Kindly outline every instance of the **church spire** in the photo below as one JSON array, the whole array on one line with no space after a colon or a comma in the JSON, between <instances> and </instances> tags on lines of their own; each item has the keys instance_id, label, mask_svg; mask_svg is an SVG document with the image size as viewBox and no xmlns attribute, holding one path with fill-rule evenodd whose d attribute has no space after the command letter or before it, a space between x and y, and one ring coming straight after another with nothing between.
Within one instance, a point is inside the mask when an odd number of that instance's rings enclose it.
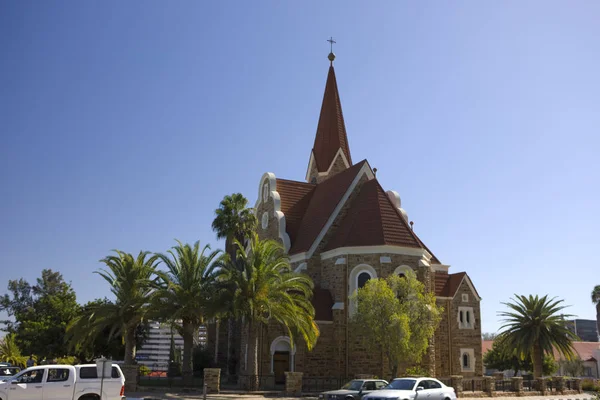
<instances>
[{"instance_id":1,"label":"church spire","mask_svg":"<svg viewBox=\"0 0 600 400\"><path fill-rule=\"evenodd\" d=\"M309 182L319 182L334 174L351 166L352 162L348 142L337 85L333 63L335 56L332 51L328 57L331 63L328 74L318 125L307 176ZM331 46L336 42L330 39Z\"/></svg>"}]
</instances>

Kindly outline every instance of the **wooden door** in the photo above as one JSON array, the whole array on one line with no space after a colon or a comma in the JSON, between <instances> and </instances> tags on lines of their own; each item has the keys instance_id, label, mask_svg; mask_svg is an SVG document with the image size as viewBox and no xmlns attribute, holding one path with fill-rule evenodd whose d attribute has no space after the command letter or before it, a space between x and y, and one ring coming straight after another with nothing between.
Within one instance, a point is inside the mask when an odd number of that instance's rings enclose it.
<instances>
[{"instance_id":1,"label":"wooden door","mask_svg":"<svg viewBox=\"0 0 600 400\"><path fill-rule=\"evenodd\" d=\"M276 384L285 384L285 372L290 370L290 352L282 352L276 351L273 356L273 361L274 379Z\"/></svg>"}]
</instances>

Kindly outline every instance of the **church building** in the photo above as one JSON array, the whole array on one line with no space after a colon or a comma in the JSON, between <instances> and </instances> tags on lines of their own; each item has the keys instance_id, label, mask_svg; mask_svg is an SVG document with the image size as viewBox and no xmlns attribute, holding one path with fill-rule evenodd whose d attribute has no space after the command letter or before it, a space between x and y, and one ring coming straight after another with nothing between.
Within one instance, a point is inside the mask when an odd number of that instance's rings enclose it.
<instances>
[{"instance_id":1,"label":"church building","mask_svg":"<svg viewBox=\"0 0 600 400\"><path fill-rule=\"evenodd\" d=\"M413 271L428 290L434 292L439 305L444 308L442 319L427 353L423 358L422 365L432 376L447 377L451 375L480 376L483 370L482 357L480 298L470 278L465 272L449 273L450 266L442 263L414 232L397 192L384 189L378 181L375 172L367 160L353 161L346 131L333 63L335 57L332 52L329 56L330 65L313 147L309 154L305 181L283 179L270 172L263 174L258 186L258 197L255 207L258 223L258 234L261 239L269 238L279 241L288 252L293 270L307 274L315 281L313 301L320 336L314 349L309 352L303 344L292 346L284 330L270 325L260 334L259 359L260 376L273 375L276 382L284 380L284 371L298 371L309 377L353 377L367 374L389 378L388 364L383 354L369 352L349 326L349 320L354 311L350 296L370 279ZM247 347L242 339L237 362L242 375L247 366Z\"/></svg>"}]
</instances>

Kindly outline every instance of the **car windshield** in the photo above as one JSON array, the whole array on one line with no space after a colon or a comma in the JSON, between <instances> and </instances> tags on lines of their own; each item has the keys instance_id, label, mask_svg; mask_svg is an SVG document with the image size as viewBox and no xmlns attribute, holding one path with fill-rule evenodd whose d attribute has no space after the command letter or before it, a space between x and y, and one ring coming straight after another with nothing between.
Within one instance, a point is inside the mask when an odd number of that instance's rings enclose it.
<instances>
[{"instance_id":1,"label":"car windshield","mask_svg":"<svg viewBox=\"0 0 600 400\"><path fill-rule=\"evenodd\" d=\"M1 367L0 370L0 377L11 377L18 373L19 371L19 369L18 368L10 367Z\"/></svg>"},{"instance_id":2,"label":"car windshield","mask_svg":"<svg viewBox=\"0 0 600 400\"><path fill-rule=\"evenodd\" d=\"M413 390L416 380L414 379L395 379L386 386L385 389L402 390Z\"/></svg>"},{"instance_id":3,"label":"car windshield","mask_svg":"<svg viewBox=\"0 0 600 400\"><path fill-rule=\"evenodd\" d=\"M342 388L342 389L349 390L353 390L358 391L361 389L363 382L364 381L358 380L354 380L345 384Z\"/></svg>"}]
</instances>

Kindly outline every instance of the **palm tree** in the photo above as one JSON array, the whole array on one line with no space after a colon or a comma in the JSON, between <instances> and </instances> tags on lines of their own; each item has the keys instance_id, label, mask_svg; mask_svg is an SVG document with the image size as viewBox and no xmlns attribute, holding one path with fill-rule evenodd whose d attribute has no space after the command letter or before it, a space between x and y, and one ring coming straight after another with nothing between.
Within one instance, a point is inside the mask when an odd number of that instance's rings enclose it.
<instances>
[{"instance_id":1,"label":"palm tree","mask_svg":"<svg viewBox=\"0 0 600 400\"><path fill-rule=\"evenodd\" d=\"M597 331L597 332L600 338L600 285L596 285L593 290L591 294L591 298L592 302L596 305Z\"/></svg>"},{"instance_id":2,"label":"palm tree","mask_svg":"<svg viewBox=\"0 0 600 400\"><path fill-rule=\"evenodd\" d=\"M529 295L529 296L516 295L516 299L511 299L514 303L503 303L511 310L499 313L504 318L504 324L501 328L501 332L498 338L502 344L504 348L513 350L520 359L532 358L533 364L533 371L536 378L542 377L544 354L552 354L554 348L569 360L574 357L572 342L577 337L567 327L565 318L571 317L560 312L568 306L560 305L564 301L546 296L541 297Z\"/></svg>"},{"instance_id":3,"label":"palm tree","mask_svg":"<svg viewBox=\"0 0 600 400\"><path fill-rule=\"evenodd\" d=\"M240 193L233 193L235 194L225 196L220 203L219 208L215 210L216 216L212 223L212 229L217 233L217 239L226 239L226 251L230 256L232 260L235 260L236 254L235 240L239 241L243 243L252 233L256 227L256 218L254 214L254 210L248 207L248 200Z\"/></svg>"},{"instance_id":4,"label":"palm tree","mask_svg":"<svg viewBox=\"0 0 600 400\"><path fill-rule=\"evenodd\" d=\"M150 305L157 283L157 256L148 257L151 253L142 251L135 257L131 254L115 250L116 255L110 255L100 261L106 265L107 269L101 269L95 272L108 282L115 297L114 302L99 302L88 307L85 312L74 320L68 328L71 347L82 347L90 343L109 328L109 338L119 334L125 341L125 365L134 364L136 348L136 334L138 327L146 318L151 309Z\"/></svg>"},{"instance_id":5,"label":"palm tree","mask_svg":"<svg viewBox=\"0 0 600 400\"><path fill-rule=\"evenodd\" d=\"M274 321L288 331L292 343L296 333L305 341L309 351L313 348L320 333L314 319L314 309L311 302L313 283L310 277L292 271L287 257L282 246L273 240L259 240L255 233L250 239L248 252L240 241L236 241L237 257L235 262L231 260L224 267L224 280L231 286L225 293L236 317L244 319L248 333L249 351L246 372L249 377L247 384L249 390L255 390L258 386L258 353L259 327Z\"/></svg>"},{"instance_id":6,"label":"palm tree","mask_svg":"<svg viewBox=\"0 0 600 400\"><path fill-rule=\"evenodd\" d=\"M225 246L226 252L233 261L236 257L236 247L233 242L236 240L245 243L255 229L257 221L253 209L248 208L248 200L240 193L233 193L235 194L225 196L220 203L219 208L215 210L216 217L212 223L212 228L217 234L217 239L226 239ZM222 316L228 319L227 356L227 366L226 370L227 374L235 373L234 368L232 368L233 336L236 329L236 322L227 312Z\"/></svg>"},{"instance_id":7,"label":"palm tree","mask_svg":"<svg viewBox=\"0 0 600 400\"><path fill-rule=\"evenodd\" d=\"M24 368L26 365L27 357L22 355L15 341L15 334L7 334L0 342L0 361L7 362L20 367Z\"/></svg>"},{"instance_id":8,"label":"palm tree","mask_svg":"<svg viewBox=\"0 0 600 400\"><path fill-rule=\"evenodd\" d=\"M164 284L162 288L157 291L156 296L157 303L156 307L162 315L175 323L175 327L183 337L183 359L182 371L185 382L191 382L193 375L193 363L192 356L195 338L201 324L214 315L218 272L216 268L220 250L210 251L210 246L206 245L201 251L199 240L192 246L177 241L178 245L168 251L168 255L162 254L157 255L167 267L167 271L160 274Z\"/></svg>"}]
</instances>

